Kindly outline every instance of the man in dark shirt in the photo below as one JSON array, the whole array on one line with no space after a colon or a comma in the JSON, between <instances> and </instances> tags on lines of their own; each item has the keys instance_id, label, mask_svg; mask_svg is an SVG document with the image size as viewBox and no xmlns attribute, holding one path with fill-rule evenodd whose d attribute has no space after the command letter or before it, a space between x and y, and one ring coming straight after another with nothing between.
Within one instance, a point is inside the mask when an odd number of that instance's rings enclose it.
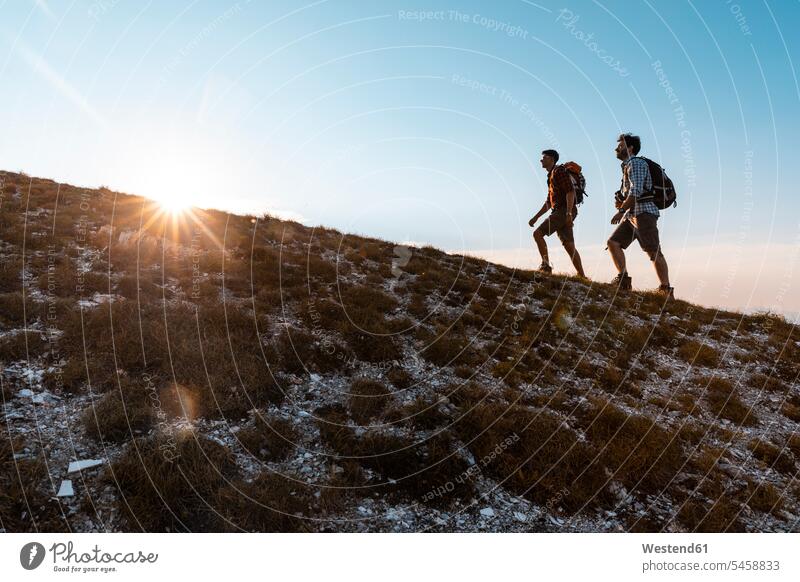
<instances>
[{"instance_id":1,"label":"man in dark shirt","mask_svg":"<svg viewBox=\"0 0 800 582\"><path fill-rule=\"evenodd\" d=\"M542 259L539 270L548 274L552 272L552 267L549 260L548 250L545 238L555 232L561 241L564 248L570 256L579 277L585 277L580 256L575 246L573 231L574 220L577 215L577 209L574 185L569 173L563 165L557 165L559 154L554 150L543 150L541 161L542 166L548 173L548 196L542 207L530 221L529 225L533 227L537 220L549 210L552 209L550 216L532 233Z\"/></svg>"}]
</instances>

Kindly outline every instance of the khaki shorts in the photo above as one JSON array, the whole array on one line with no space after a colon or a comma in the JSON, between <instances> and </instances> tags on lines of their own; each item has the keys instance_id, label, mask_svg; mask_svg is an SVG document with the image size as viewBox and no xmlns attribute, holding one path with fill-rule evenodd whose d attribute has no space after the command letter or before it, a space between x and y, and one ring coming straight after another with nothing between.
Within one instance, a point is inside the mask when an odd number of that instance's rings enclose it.
<instances>
[{"instance_id":1,"label":"khaki shorts","mask_svg":"<svg viewBox=\"0 0 800 582\"><path fill-rule=\"evenodd\" d=\"M658 217L649 213L643 213L628 220L623 220L617 227L608 240L616 242L620 244L621 248L626 249L634 240L638 241L640 246L648 255L651 261L655 261L660 251L660 244L657 223Z\"/></svg>"},{"instance_id":2,"label":"khaki shorts","mask_svg":"<svg viewBox=\"0 0 800 582\"><path fill-rule=\"evenodd\" d=\"M534 232L535 235L536 231L544 236L548 236L556 232L562 243L574 242L573 226L567 226L567 216L566 211L561 212L553 211L550 215ZM576 215L577 214L573 214L573 221Z\"/></svg>"}]
</instances>

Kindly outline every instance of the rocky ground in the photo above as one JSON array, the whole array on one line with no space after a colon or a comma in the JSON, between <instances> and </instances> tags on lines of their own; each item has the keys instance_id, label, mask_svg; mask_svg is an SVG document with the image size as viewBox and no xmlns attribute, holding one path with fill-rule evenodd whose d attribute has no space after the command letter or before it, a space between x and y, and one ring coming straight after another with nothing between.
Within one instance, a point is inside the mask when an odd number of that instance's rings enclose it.
<instances>
[{"instance_id":1,"label":"rocky ground","mask_svg":"<svg viewBox=\"0 0 800 582\"><path fill-rule=\"evenodd\" d=\"M7 531L68 529L76 532L162 530L573 532L656 531L797 531L800 527L800 393L797 381L800 340L794 325L774 315L721 312L561 276L544 277L426 248L411 248L272 219L205 214L184 232L151 231L158 214L141 199L107 191L88 191L2 172L3 269L0 322L4 441L0 525ZM183 459L155 467L141 448L175 434L208 443L225 460L215 476ZM376 460L363 455L365 445L395 443ZM269 426L279 427L290 447L270 439ZM140 398L152 382L160 406ZM187 478L177 485L161 472L174 469ZM70 463L93 460L96 466L70 472ZM464 489L438 495L467 476ZM290 520L273 521L276 511Z\"/></svg>"}]
</instances>

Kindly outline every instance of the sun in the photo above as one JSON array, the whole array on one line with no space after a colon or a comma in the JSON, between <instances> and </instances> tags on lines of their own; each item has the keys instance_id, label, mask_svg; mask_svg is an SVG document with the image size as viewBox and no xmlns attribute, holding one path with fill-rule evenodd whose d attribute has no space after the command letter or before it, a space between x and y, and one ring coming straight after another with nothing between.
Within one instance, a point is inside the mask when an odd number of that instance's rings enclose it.
<instances>
[{"instance_id":1,"label":"sun","mask_svg":"<svg viewBox=\"0 0 800 582\"><path fill-rule=\"evenodd\" d=\"M158 203L164 211L170 214L182 214L191 208L191 203L187 199L180 196L171 195L169 196L160 196L156 199Z\"/></svg>"},{"instance_id":2,"label":"sun","mask_svg":"<svg viewBox=\"0 0 800 582\"><path fill-rule=\"evenodd\" d=\"M175 173L161 172L153 185L146 194L157 203L164 213L175 215L182 214L190 210L197 202L196 190L186 177L191 175L187 173Z\"/></svg>"}]
</instances>

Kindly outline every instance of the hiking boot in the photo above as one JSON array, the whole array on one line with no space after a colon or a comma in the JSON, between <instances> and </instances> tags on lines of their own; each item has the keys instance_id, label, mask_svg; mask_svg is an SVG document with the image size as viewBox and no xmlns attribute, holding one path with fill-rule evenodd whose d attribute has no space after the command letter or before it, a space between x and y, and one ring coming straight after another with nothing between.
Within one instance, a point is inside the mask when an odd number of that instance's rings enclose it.
<instances>
[{"instance_id":1,"label":"hiking boot","mask_svg":"<svg viewBox=\"0 0 800 582\"><path fill-rule=\"evenodd\" d=\"M657 293L664 296L669 299L674 299L674 288L668 285L660 285L656 292Z\"/></svg>"},{"instance_id":2,"label":"hiking boot","mask_svg":"<svg viewBox=\"0 0 800 582\"><path fill-rule=\"evenodd\" d=\"M626 273L620 273L612 280L611 285L618 286L619 290L632 290L632 280L630 276Z\"/></svg>"},{"instance_id":3,"label":"hiking boot","mask_svg":"<svg viewBox=\"0 0 800 582\"><path fill-rule=\"evenodd\" d=\"M539 271L546 274L551 274L552 272L552 267L548 264L544 262L538 267L538 271Z\"/></svg>"}]
</instances>

